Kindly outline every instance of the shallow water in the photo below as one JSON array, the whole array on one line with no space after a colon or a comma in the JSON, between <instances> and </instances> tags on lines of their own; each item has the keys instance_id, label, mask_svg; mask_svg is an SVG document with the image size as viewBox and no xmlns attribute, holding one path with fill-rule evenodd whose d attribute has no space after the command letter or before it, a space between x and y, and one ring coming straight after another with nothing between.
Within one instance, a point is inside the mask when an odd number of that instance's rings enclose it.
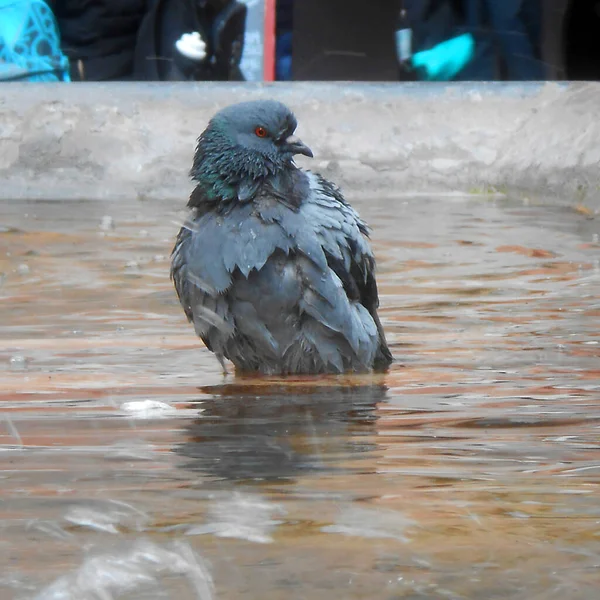
<instances>
[{"instance_id":1,"label":"shallow water","mask_svg":"<svg viewBox=\"0 0 600 600\"><path fill-rule=\"evenodd\" d=\"M584 212L494 198L419 198L356 203L371 225L378 260L382 319L397 362L386 376L273 379L222 377L217 360L197 341L179 306L168 278L168 257L182 213L159 203L4 203L0 214L0 598L35 599L330 599L597 599L600 560L600 222Z\"/></svg>"}]
</instances>

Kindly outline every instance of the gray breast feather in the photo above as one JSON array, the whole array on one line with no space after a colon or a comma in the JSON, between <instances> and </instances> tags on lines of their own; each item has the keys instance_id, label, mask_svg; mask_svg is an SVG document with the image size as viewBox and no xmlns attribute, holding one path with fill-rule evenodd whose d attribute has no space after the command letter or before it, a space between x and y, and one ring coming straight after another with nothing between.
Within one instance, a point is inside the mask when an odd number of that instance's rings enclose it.
<instances>
[{"instance_id":1,"label":"gray breast feather","mask_svg":"<svg viewBox=\"0 0 600 600\"><path fill-rule=\"evenodd\" d=\"M358 216L348 207L331 202L304 202L297 212L281 204L265 201L261 204L259 198L256 206L251 203L237 206L224 216L208 213L186 225L192 233L186 252L186 260L189 275L196 278L196 284L208 291L224 292L231 284L231 275L237 267L246 278L251 270L260 270L277 248L287 253L291 250L297 250L309 258L322 270L327 269L326 252L343 261L347 269L351 259L359 261L362 255L371 256L371 251L357 224ZM354 256L350 255L354 247Z\"/></svg>"},{"instance_id":2,"label":"gray breast feather","mask_svg":"<svg viewBox=\"0 0 600 600\"><path fill-rule=\"evenodd\" d=\"M240 205L224 217L209 212L186 226L193 232L185 250L187 267L189 275L196 278L199 285L207 291L222 293L230 287L232 274L236 268L247 277L251 269L260 270L278 247L287 253L292 246L292 241L276 223L264 223L257 214L253 214L253 205Z\"/></svg>"}]
</instances>

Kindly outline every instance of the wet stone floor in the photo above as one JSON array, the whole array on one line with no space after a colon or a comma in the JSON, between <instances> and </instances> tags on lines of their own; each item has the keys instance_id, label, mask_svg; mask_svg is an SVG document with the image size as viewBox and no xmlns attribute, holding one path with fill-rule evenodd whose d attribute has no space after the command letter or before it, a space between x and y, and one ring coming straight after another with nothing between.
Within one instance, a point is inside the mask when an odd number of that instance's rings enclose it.
<instances>
[{"instance_id":1,"label":"wet stone floor","mask_svg":"<svg viewBox=\"0 0 600 600\"><path fill-rule=\"evenodd\" d=\"M446 197L355 202L371 225L379 266L382 319L397 362L385 376L272 379L222 377L217 360L199 343L184 318L168 278L169 254L182 212L169 203L3 202L0 218L0 599L74 600L149 599L458 599L597 600L600 578L600 219L581 211L486 197Z\"/></svg>"}]
</instances>

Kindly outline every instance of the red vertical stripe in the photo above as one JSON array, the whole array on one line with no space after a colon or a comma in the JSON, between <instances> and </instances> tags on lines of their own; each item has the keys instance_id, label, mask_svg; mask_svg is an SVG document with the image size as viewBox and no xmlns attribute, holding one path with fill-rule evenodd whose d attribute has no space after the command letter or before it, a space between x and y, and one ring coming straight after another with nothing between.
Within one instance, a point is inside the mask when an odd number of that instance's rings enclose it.
<instances>
[{"instance_id":1,"label":"red vertical stripe","mask_svg":"<svg viewBox=\"0 0 600 600\"><path fill-rule=\"evenodd\" d=\"M264 55L263 59L264 73L263 75L264 81L275 81L275 41L276 19L276 0L264 0L264 11L265 16L264 21Z\"/></svg>"}]
</instances>

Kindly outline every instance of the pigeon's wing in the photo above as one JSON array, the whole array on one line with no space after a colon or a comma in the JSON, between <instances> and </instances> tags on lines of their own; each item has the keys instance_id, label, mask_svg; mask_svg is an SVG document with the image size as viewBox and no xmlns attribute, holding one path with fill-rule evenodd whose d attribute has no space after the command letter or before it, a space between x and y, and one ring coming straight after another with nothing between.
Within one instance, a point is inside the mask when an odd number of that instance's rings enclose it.
<instances>
[{"instance_id":1,"label":"pigeon's wing","mask_svg":"<svg viewBox=\"0 0 600 600\"><path fill-rule=\"evenodd\" d=\"M309 220L319 224L316 230L322 244L328 266L338 277L349 300L365 308L375 323L379 342L374 362L376 368L385 368L391 363L392 357L386 342L384 331L378 316L379 299L375 273L375 260L370 246L368 228L352 207L347 204L339 188L318 175L311 174L311 193L309 202L302 206Z\"/></svg>"},{"instance_id":2,"label":"pigeon's wing","mask_svg":"<svg viewBox=\"0 0 600 600\"><path fill-rule=\"evenodd\" d=\"M246 331L252 322L251 306L239 302L233 307L231 289L234 283L240 276L247 279L251 272L260 271L277 249L287 254L293 246L293 242L277 224L263 222L251 203L234 206L227 214L221 215L211 211L200 215L196 214L186 222L179 233L172 257L171 275L185 313L208 348L218 354L225 354L224 347L236 328L239 333L252 337L255 331Z\"/></svg>"},{"instance_id":3,"label":"pigeon's wing","mask_svg":"<svg viewBox=\"0 0 600 600\"><path fill-rule=\"evenodd\" d=\"M381 325L377 316L378 296L374 273L375 263L368 239L368 230L355 211L345 201L339 189L319 175L308 172L304 174L306 181L306 191L302 202L294 209L281 202L279 196L285 195L285 189L278 195L276 203L265 200L260 204L258 211L262 220L278 224L294 244L293 251L302 258L296 261L306 289L300 308L338 335L328 341L322 337L314 342L317 347L324 347L328 344L340 344L340 333L364 365L387 366L391 360Z\"/></svg>"},{"instance_id":4,"label":"pigeon's wing","mask_svg":"<svg viewBox=\"0 0 600 600\"><path fill-rule=\"evenodd\" d=\"M189 321L193 323L196 332L208 349L216 353L220 360L224 353L223 348L227 340L233 332L233 322L228 303L226 297L215 292L214 287L190 267L189 257L194 235L191 227L187 226L180 229L172 255L171 274L179 300Z\"/></svg>"},{"instance_id":5,"label":"pigeon's wing","mask_svg":"<svg viewBox=\"0 0 600 600\"><path fill-rule=\"evenodd\" d=\"M170 275L173 282L181 305L187 318L190 322L193 320L192 301L190 291L190 283L187 274L185 256L191 233L189 229L182 227L179 232L171 256L171 268Z\"/></svg>"}]
</instances>

